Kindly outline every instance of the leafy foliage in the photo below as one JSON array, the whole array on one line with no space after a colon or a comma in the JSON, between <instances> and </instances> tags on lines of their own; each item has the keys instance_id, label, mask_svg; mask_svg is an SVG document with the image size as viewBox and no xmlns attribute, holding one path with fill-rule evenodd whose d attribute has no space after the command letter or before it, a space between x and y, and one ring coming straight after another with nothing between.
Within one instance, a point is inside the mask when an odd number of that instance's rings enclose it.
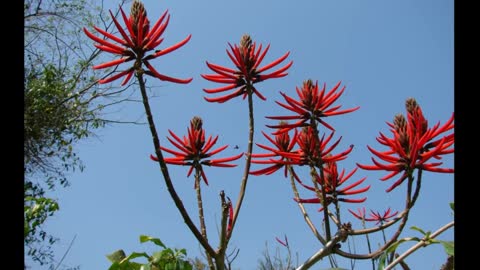
<instances>
[{"instance_id":1,"label":"leafy foliage","mask_svg":"<svg viewBox=\"0 0 480 270\"><path fill-rule=\"evenodd\" d=\"M93 130L105 126L105 121L101 119L100 114L105 105L95 101L109 88L100 91L97 86L96 77L90 63L98 54L89 44L84 41L81 25L93 23L102 19L102 12L95 1L85 0L66 1L62 0L26 0L24 4L24 151L24 242L26 253L33 261L41 265L53 263L52 245L58 240L42 229L44 222L59 210L58 202L54 199L45 197L46 192L55 188L68 186L67 174L76 170L83 170L84 166L75 150L75 143L93 134Z\"/></svg>"},{"instance_id":2,"label":"leafy foliage","mask_svg":"<svg viewBox=\"0 0 480 270\"><path fill-rule=\"evenodd\" d=\"M172 249L165 246L159 238L155 238L141 234L140 239L140 243L150 242L162 248L162 250L155 252L151 255L149 255L145 252L134 252L127 256L123 250L118 250L106 256L112 263L108 270L193 270L193 267L191 263L186 257L187 254L185 249ZM142 257L146 258L147 262L143 263L136 262L131 260Z\"/></svg>"}]
</instances>

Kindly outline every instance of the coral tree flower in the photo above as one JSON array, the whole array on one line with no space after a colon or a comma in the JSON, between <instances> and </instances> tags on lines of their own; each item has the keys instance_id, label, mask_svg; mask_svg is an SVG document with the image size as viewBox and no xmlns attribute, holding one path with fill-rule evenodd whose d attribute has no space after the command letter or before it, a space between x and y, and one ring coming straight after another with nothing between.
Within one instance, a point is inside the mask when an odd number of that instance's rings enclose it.
<instances>
[{"instance_id":1,"label":"coral tree flower","mask_svg":"<svg viewBox=\"0 0 480 270\"><path fill-rule=\"evenodd\" d=\"M300 89L296 86L296 91L299 97L299 100L295 100L284 93L280 92L286 102L286 104L276 101L277 104L297 114L296 115L288 116L269 116L268 119L281 120L297 120L295 123L287 125L277 125L271 126L267 125L267 127L280 129L277 133L285 132L293 128L300 127L309 126L311 121L317 121L334 132L334 128L333 128L321 118L353 112L361 107L350 108L352 109L339 110L341 105L330 107L343 93L345 89L345 85L341 90L337 92L341 83L339 82L329 91L326 94L326 85L324 84L323 88L319 91L318 80L314 85L312 80L306 80Z\"/></svg>"},{"instance_id":2,"label":"coral tree flower","mask_svg":"<svg viewBox=\"0 0 480 270\"><path fill-rule=\"evenodd\" d=\"M263 100L267 100L256 88L253 84L269 79L283 77L287 75L286 71L293 63L293 61L278 69L269 73L263 74L268 70L278 65L288 57L289 52L272 62L266 65L259 67L270 47L270 44L262 52L262 45L257 46L252 40L249 35L244 35L241 40L239 46L228 43L231 51L227 50L227 54L236 67L236 69L226 67L206 62L209 69L217 74L200 75L205 79L214 82L226 84L226 86L210 89L203 89L206 93L211 94L220 93L237 88L234 92L223 96L212 98L204 98L209 102L215 102L222 103L241 95L245 98L248 93L254 93Z\"/></svg>"},{"instance_id":3,"label":"coral tree flower","mask_svg":"<svg viewBox=\"0 0 480 270\"><path fill-rule=\"evenodd\" d=\"M401 184L406 179L411 176L414 170L417 169L443 173L454 173L454 168L439 168L442 162L427 162L432 158L439 160L444 155L453 153L454 136L453 132L438 138L441 134L449 131L454 128L454 115L441 127L439 122L434 126L428 129L428 122L424 117L421 109L413 97L406 100L407 119L401 114L396 115L392 124L387 122L393 135L391 139L381 133L377 139L379 143L390 148L382 152L375 150L368 145L368 149L379 158L388 163L384 164L379 162L372 156L373 165L368 165L356 164L361 168L367 170L383 170L391 172L380 179L383 181L387 180L403 172L399 179L385 191L389 192Z\"/></svg>"},{"instance_id":4,"label":"coral tree flower","mask_svg":"<svg viewBox=\"0 0 480 270\"><path fill-rule=\"evenodd\" d=\"M339 187L343 185L357 170L359 168L356 168L346 175L345 174L345 169L342 170L340 174L338 173L337 164L335 161L325 163L323 167L324 173L323 177L319 176L316 177L316 181L321 185L324 186L324 189L327 196L327 204L340 201L344 202L353 203L360 203L365 201L366 197L355 199L340 197L338 196L346 196L358 194L363 193L369 190L370 185L358 189L354 189L365 181L366 177L363 178L347 186L340 189ZM317 198L305 199L295 199L295 201L303 203L321 203L321 198L315 197ZM315 191L315 188L302 183L298 176L294 175L296 180L304 187L309 190Z\"/></svg>"},{"instance_id":5,"label":"coral tree flower","mask_svg":"<svg viewBox=\"0 0 480 270\"><path fill-rule=\"evenodd\" d=\"M193 78L185 79L180 79L167 76L159 73L148 61L171 52L179 48L185 44L190 40L191 35L189 35L183 40L165 49L157 49L152 53L147 55L148 52L154 50L163 42L164 38L161 37L169 23L170 16L167 9L154 25L150 29L150 22L143 4L137 0L133 1L130 14L128 18L120 6L120 10L123 20L126 26L125 30L120 24L111 11L110 12L114 23L121 37L111 34L106 31L94 26L94 29L104 36L106 39L95 36L85 28L82 28L87 36L96 42L95 47L103 51L111 53L120 56L121 58L92 67L95 69L101 69L119 65L126 62L135 61L131 67L112 76L98 81L102 84L111 82L120 78L125 77L121 84L124 85L130 80L135 71L144 73L150 76L166 81L185 84L190 82ZM143 71L142 64L146 66L148 70Z\"/></svg>"},{"instance_id":6,"label":"coral tree flower","mask_svg":"<svg viewBox=\"0 0 480 270\"><path fill-rule=\"evenodd\" d=\"M303 127L296 137L296 142L300 148L296 151L287 152L283 151L274 151L279 155L289 160L287 164L302 165L320 166L325 163L339 161L345 159L349 153L353 150L353 145L350 145L348 149L340 153L333 155L331 153L339 143L342 137L341 137L331 145L328 145L332 138L334 133L332 132L327 138L324 134L320 140L312 127Z\"/></svg>"},{"instance_id":7,"label":"coral tree flower","mask_svg":"<svg viewBox=\"0 0 480 270\"><path fill-rule=\"evenodd\" d=\"M214 138L210 135L206 141L205 138L205 132L202 126L202 119L199 117L194 117L190 122L190 127L187 131L188 135L181 138L170 130L168 131L173 138L166 137L179 151L172 150L168 148L161 146L161 150L169 153L175 155L174 157L164 158L164 160L167 164L191 166L186 176L190 176L194 168L200 171L203 180L208 186L208 180L201 165L220 167L234 167L238 165L225 163L239 159L244 153L231 157L214 159L208 159L211 157L227 148L228 145L223 146L214 150L210 151L213 146L218 140L218 135ZM151 155L150 158L155 161L159 161L157 157Z\"/></svg>"},{"instance_id":8,"label":"coral tree flower","mask_svg":"<svg viewBox=\"0 0 480 270\"><path fill-rule=\"evenodd\" d=\"M391 218L397 215L398 211L393 212L395 213L391 213L391 211L390 207L386 210L385 210L383 214L380 214L377 210L377 212L372 211L374 210L369 210L371 211L370 216L369 218L366 217L366 213L365 208L359 209L358 208L358 213L355 212L349 209L348 210L349 212L357 218L363 221L376 222L376 226L378 224L382 224L386 222Z\"/></svg>"},{"instance_id":9,"label":"coral tree flower","mask_svg":"<svg viewBox=\"0 0 480 270\"><path fill-rule=\"evenodd\" d=\"M251 162L257 164L274 164L270 166L262 169L251 171L250 170L250 174L255 175L269 175L284 167L284 176L287 177L287 167L284 165L286 160L288 164L288 159L282 156L277 152L283 152L288 153L292 152L293 148L296 144L297 130L296 130L291 140L288 132L276 135L274 139L269 136L264 132L262 132L265 138L275 146L275 148L270 147L262 144L256 143L256 145L270 152L271 153L263 153L259 154L253 153ZM265 160L266 157L269 160ZM277 157L277 159L273 158Z\"/></svg>"}]
</instances>

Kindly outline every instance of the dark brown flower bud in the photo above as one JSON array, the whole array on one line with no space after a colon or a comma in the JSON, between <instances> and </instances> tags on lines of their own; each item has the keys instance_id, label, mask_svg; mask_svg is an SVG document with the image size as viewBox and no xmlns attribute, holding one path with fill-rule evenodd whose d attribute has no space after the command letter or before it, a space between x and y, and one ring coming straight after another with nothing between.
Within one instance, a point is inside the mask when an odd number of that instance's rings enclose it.
<instances>
[{"instance_id":1,"label":"dark brown flower bud","mask_svg":"<svg viewBox=\"0 0 480 270\"><path fill-rule=\"evenodd\" d=\"M403 148L408 152L409 145L409 141L407 133L407 122L404 115L401 114L397 114L394 119L394 128L399 135L398 139Z\"/></svg>"},{"instance_id":2,"label":"dark brown flower bud","mask_svg":"<svg viewBox=\"0 0 480 270\"><path fill-rule=\"evenodd\" d=\"M402 114L396 114L394 118L394 127L396 131L400 133L401 132L405 132L406 130L407 122L404 115Z\"/></svg>"},{"instance_id":3,"label":"dark brown flower bud","mask_svg":"<svg viewBox=\"0 0 480 270\"><path fill-rule=\"evenodd\" d=\"M313 89L315 86L312 80L310 79L306 80L303 83L305 89Z\"/></svg>"},{"instance_id":4,"label":"dark brown flower bud","mask_svg":"<svg viewBox=\"0 0 480 270\"><path fill-rule=\"evenodd\" d=\"M201 118L197 116L196 116L194 117L193 117L190 123L192 128L195 130L200 130L202 129L202 125L203 123Z\"/></svg>"},{"instance_id":5,"label":"dark brown flower bud","mask_svg":"<svg viewBox=\"0 0 480 270\"><path fill-rule=\"evenodd\" d=\"M314 92L315 86L312 80L310 79L303 81L303 87L302 92L303 96L302 101L308 108L312 108L316 105L313 104L315 103L313 98L315 94Z\"/></svg>"},{"instance_id":6,"label":"dark brown flower bud","mask_svg":"<svg viewBox=\"0 0 480 270\"><path fill-rule=\"evenodd\" d=\"M252 40L249 34L244 34L241 39L240 44L241 48L245 50L246 51L248 51L252 45Z\"/></svg>"},{"instance_id":7,"label":"dark brown flower bud","mask_svg":"<svg viewBox=\"0 0 480 270\"><path fill-rule=\"evenodd\" d=\"M146 9L144 7L143 3L138 0L134 0L131 7L130 15L130 19L133 20L132 24L132 28L135 35L139 34L138 33L139 21L141 15L145 18L144 25L139 27L148 27L149 22L148 22Z\"/></svg>"},{"instance_id":8,"label":"dark brown flower bud","mask_svg":"<svg viewBox=\"0 0 480 270\"><path fill-rule=\"evenodd\" d=\"M408 98L406 101L406 108L407 112L413 114L419 106L415 99L413 98Z\"/></svg>"}]
</instances>

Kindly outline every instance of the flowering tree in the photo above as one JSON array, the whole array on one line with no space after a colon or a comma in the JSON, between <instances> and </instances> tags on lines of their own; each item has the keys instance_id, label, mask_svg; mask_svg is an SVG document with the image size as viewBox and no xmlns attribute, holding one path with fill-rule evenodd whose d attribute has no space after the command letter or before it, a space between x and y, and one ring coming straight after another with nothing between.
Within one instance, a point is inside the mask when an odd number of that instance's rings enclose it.
<instances>
[{"instance_id":1,"label":"flowering tree","mask_svg":"<svg viewBox=\"0 0 480 270\"><path fill-rule=\"evenodd\" d=\"M111 15L119 34L113 34L94 26L96 34L84 27L85 34L94 41L98 49L118 56L118 59L94 66L94 70L118 66L120 71L99 80L103 85L123 78L121 84L125 86L134 76L138 83L153 142L154 152L150 157L152 161L157 162L169 193L184 221L203 249L209 269L230 269L230 260L227 252L247 189L248 178L274 174L283 170L283 176L289 179L294 198L306 223L322 247L295 269L308 269L321 259L334 254L353 260L371 260L373 268L390 269L399 263L405 268L404 258L422 246L442 242L449 254L454 243L435 239L437 235L454 226L453 221L432 233L413 227L424 234L423 238L399 238L420 194L423 172L454 173L453 169L442 166L442 156L454 153L454 115L443 123L429 124L416 100L412 98L406 99L406 113L395 116L392 122L387 122L391 135L379 134L376 141L385 149L367 146L373 155L371 164L356 163L358 167L348 172L341 166L340 161L347 159L355 146L351 145L345 149L336 149L342 138L335 134L335 128L327 119L355 112L359 107L344 109L336 103L346 89L340 82L329 88L311 79L306 79L296 90L297 97L281 92L284 101L275 103L286 110L286 114L266 117L274 121L261 132L271 145L255 143L254 98L266 101L259 84L265 80L285 78L293 64L288 51L269 63L264 62L270 46L255 42L250 35L243 35L237 45L229 43L226 53L233 65L229 67L206 62L212 74L201 74L206 81L222 84L218 87L202 89L206 94L205 101L211 103L224 103L239 97L247 100L249 127L247 152L227 157L219 156L228 146L215 147L221 137L206 133L201 117L193 116L185 135L170 130L167 139L171 146L167 147L161 144L146 90L145 75L164 81L180 84L189 84L193 78L182 79L163 74L152 65L155 59L177 50L189 42L191 34L179 42L166 48L162 48L163 34L169 23L170 16L167 10L151 27L145 6L139 1L134 0L128 16L120 7L122 21ZM229 168L237 166L236 162L244 156L244 168L236 201L231 200L224 192L220 192L220 225L218 238L213 241L205 221L202 186L208 187L208 178L204 170L205 166ZM396 178L386 192L390 192L402 184L407 186L404 209L394 211L387 207L370 210L368 217L364 207L354 211L344 207L365 202L367 198L365 194L370 188L365 176L353 177L360 170L379 170L388 173L379 180L385 181ZM169 172L169 166L187 166L187 177L194 175L194 187L198 210L197 223L187 210L176 190ZM115 269L153 269L158 268L162 254L135 253L127 257L123 255L112 259ZM342 247L342 243L356 235L366 235L368 244L368 251L352 252ZM322 223L317 225L304 204L318 204ZM418 241L417 245L399 256L395 251L399 244L409 240ZM382 232L384 241L381 246L374 248L370 245L369 235ZM149 261L146 265L129 261L140 256L148 257ZM159 239L142 236L140 242L151 241L165 248ZM356 228L350 220L360 219L364 227ZM385 228L396 228L390 236L385 234ZM192 268L182 261L174 267ZM278 242L288 248L287 238ZM303 198L303 191L311 193L311 197ZM251 169L252 164L259 164L259 168ZM370 226L365 222L376 222ZM259 147L254 152L254 145Z\"/></svg>"}]
</instances>

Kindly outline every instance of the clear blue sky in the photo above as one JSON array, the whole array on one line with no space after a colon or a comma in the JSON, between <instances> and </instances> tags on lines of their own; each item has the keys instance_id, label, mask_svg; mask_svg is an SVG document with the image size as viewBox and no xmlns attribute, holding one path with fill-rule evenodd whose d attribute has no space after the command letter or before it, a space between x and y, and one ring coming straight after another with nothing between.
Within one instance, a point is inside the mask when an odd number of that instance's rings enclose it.
<instances>
[{"instance_id":1,"label":"clear blue sky","mask_svg":"<svg viewBox=\"0 0 480 270\"><path fill-rule=\"evenodd\" d=\"M289 59L294 61L287 77L267 81L257 85L268 101L254 100L256 137L258 143L267 143L260 131L271 132L264 124L273 124L265 116L290 114L273 102L282 100L279 90L296 97L294 89L307 79L316 80L330 88L340 80L347 89L337 103L344 108L361 107L357 112L330 118L329 122L343 138L337 152L352 144L356 145L353 151L340 165L349 172L357 163L370 164L371 155L366 146L382 149L375 139L380 131L389 133L385 121L392 121L395 114L405 113L404 102L409 97L416 98L430 124L444 123L454 111L453 40L453 0L361 1L177 1L162 1L144 0L152 24L167 8L172 16L164 37L164 46L172 45L192 33L192 39L181 49L151 62L161 73L175 77L194 77L188 86L148 79L147 85L151 86L151 104L162 145L171 146L165 139L168 128L180 135L185 133L190 119L196 115L202 117L207 134L220 135L218 145L231 145L221 156L229 156L246 149L248 132L247 102L238 98L223 104L211 104L204 101L202 88L212 88L218 86L201 78L200 74L211 74L204 61L233 67L226 53L227 42L238 43L242 34L249 33L257 43L272 44L264 62L271 61L290 50ZM72 238L77 237L63 264L70 266L80 265L83 270L108 269L110 264L105 255L122 248L126 253L155 250L153 245L139 243L138 236L144 234L159 237L167 246L187 249L189 257L200 256L200 246L187 228L168 193L158 166L148 158L154 149L147 125L113 125L99 131L96 136L83 141L76 147L86 166L85 172L70 175L71 187L54 192L52 196L59 199L61 211L49 219L46 229L61 240L56 247L57 256L63 254ZM234 269L255 269L267 244L272 253L278 246L274 237L287 235L293 252L298 252L299 264L322 247L311 233L294 201L289 183L280 172L268 177L250 177L247 192L230 247L241 249ZM454 199L454 175L428 173L424 174L420 197L411 215L403 236L421 236L408 228L414 225L426 230L434 231L453 219L449 205ZM219 191L223 190L236 201L244 164L234 169L206 168L210 186L204 189L207 226L213 247L218 245L217 224L219 220ZM367 176L366 183L372 185L364 206L382 211L387 207L400 210L404 203L405 185L387 194L383 192L394 182L377 180L386 173L358 170L351 181ZM186 178L187 168L170 166L169 170L181 197L195 221L197 211L192 177ZM434 245L420 250L406 260L412 269L439 269L446 259L442 246ZM106 115L114 119L146 121L141 103L127 103L118 108L119 113ZM363 206L354 204L343 205L343 218L359 225L346 210ZM356 247L363 253L364 237L354 238ZM440 236L440 240L453 240L453 228ZM445 167L453 167L453 154L444 158ZM369 262L358 262L355 269L371 269ZM313 269L329 268L327 259ZM315 213L316 206L310 209L311 216L320 220L321 216ZM349 262L339 259L340 267L350 268ZM379 233L373 240L375 246L382 241ZM400 251L406 250L411 244L400 245ZM135 99L140 97L136 89Z\"/></svg>"}]
</instances>

